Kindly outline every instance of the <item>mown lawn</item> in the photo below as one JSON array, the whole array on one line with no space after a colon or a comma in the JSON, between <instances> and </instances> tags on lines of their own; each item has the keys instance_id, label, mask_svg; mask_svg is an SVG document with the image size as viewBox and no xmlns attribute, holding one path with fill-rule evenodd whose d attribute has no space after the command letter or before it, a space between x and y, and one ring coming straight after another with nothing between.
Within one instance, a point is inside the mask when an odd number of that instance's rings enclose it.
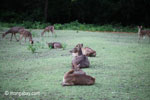
<instances>
[{"instance_id":1,"label":"mown lawn","mask_svg":"<svg viewBox=\"0 0 150 100\"><path fill-rule=\"evenodd\" d=\"M47 35L42 38L40 36L41 30L32 30L34 37L35 43L39 41L43 46L43 48L39 48L33 55L31 51L27 50L28 43L24 43L24 38L21 45L17 42L14 37L12 42L9 41L11 35L7 35L6 38L2 39L1 34L7 29L1 29L0 34L0 100L150 100L150 45L147 38L139 43L137 43L137 34L131 33L111 33L93 32L79 31L77 34L77 31L65 30L56 30L57 37L47 36ZM65 72L69 71L71 68L71 64L72 56L69 52L74 46L79 43L83 43L84 45L96 50L98 56L89 58L91 64L89 68L83 69L86 73L96 78L96 83L91 86L74 86L62 87L61 84ZM59 49L56 50L47 48L46 42L55 42L55 41L67 44L66 50ZM5 94L8 90L8 93L13 92L39 92L40 94L29 96L24 96Z\"/></svg>"}]
</instances>

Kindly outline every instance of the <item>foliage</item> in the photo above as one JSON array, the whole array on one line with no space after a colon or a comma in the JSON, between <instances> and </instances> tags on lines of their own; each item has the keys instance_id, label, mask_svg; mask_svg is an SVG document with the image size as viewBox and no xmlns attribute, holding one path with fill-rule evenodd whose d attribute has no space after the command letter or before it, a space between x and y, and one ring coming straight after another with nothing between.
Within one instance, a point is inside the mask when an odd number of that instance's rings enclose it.
<instances>
[{"instance_id":1,"label":"foliage","mask_svg":"<svg viewBox=\"0 0 150 100\"><path fill-rule=\"evenodd\" d=\"M120 32L137 32L137 26L123 26L120 24L107 24L103 25L87 24L82 24L77 21L74 21L74 22L62 24L54 24L55 29L58 30L76 30L80 31L78 30L89 31L105 31ZM34 22L36 23L32 22L27 22L29 21L25 22L21 23L23 24L19 23L21 24L17 23L6 23L0 22L1 26L4 27L20 26L24 26L26 28L31 28L29 29L33 28L36 29L37 27L42 29L51 24L47 23ZM37 35L34 31L33 34L32 32L33 36ZM54 37L56 38L57 37L56 33ZM38 25L36 28L37 23L41 23L39 24Z\"/></svg>"},{"instance_id":2,"label":"foliage","mask_svg":"<svg viewBox=\"0 0 150 100\"><path fill-rule=\"evenodd\" d=\"M52 45L48 45L49 49L51 50L52 49Z\"/></svg>"},{"instance_id":3,"label":"foliage","mask_svg":"<svg viewBox=\"0 0 150 100\"><path fill-rule=\"evenodd\" d=\"M27 26L31 26L29 25L37 21L37 23L32 25L35 28L41 28L41 22L49 22L53 24L60 23L62 24L78 20L80 23L97 24L103 25L106 24L119 23L126 26L131 25L141 25L150 26L150 8L149 10L150 5L150 1L148 0L127 0L129 1L123 0L50 0L52 1L44 0L22 0L21 2L18 0L13 1L7 0L1 0L0 7L0 21L7 22L15 22L20 23L23 21L28 21L28 23L23 23ZM47 11L45 12L45 5L47 2ZM78 28L74 25L73 26L73 30L74 29ZM46 13L47 17L46 18L48 19L45 19L45 13ZM26 28L31 28L29 27L28 27Z\"/></svg>"},{"instance_id":4,"label":"foliage","mask_svg":"<svg viewBox=\"0 0 150 100\"><path fill-rule=\"evenodd\" d=\"M28 44L27 49L33 53L34 53L39 49L44 49L44 44L39 42L37 42L33 44Z\"/></svg>"},{"instance_id":5,"label":"foliage","mask_svg":"<svg viewBox=\"0 0 150 100\"><path fill-rule=\"evenodd\" d=\"M27 48L27 49L33 53L36 53L34 52L38 49L37 48L35 45L31 44L29 44Z\"/></svg>"},{"instance_id":6,"label":"foliage","mask_svg":"<svg viewBox=\"0 0 150 100\"><path fill-rule=\"evenodd\" d=\"M63 43L62 46L63 50L65 50L67 46L67 44Z\"/></svg>"}]
</instances>

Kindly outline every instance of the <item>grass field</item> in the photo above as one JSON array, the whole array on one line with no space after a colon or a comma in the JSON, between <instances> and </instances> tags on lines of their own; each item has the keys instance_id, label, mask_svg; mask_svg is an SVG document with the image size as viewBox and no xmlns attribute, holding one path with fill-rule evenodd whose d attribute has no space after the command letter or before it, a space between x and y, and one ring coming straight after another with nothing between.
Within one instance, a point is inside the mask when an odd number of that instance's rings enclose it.
<instances>
[{"instance_id":1,"label":"grass field","mask_svg":"<svg viewBox=\"0 0 150 100\"><path fill-rule=\"evenodd\" d=\"M28 49L27 51L28 43L24 43L24 38L21 45L17 42L14 37L12 42L9 41L11 35L7 35L6 38L2 39L1 34L7 29L1 29L0 34L0 100L150 100L150 45L147 38L139 43L137 43L137 34L133 33L111 33L93 32L79 31L79 32L68 30L56 30L57 37L47 36L47 35L42 38L40 36L41 30L31 30L34 35L33 40L34 38L35 43L39 41L44 47L37 49L36 53L32 53ZM61 84L65 72L69 71L71 68L72 55L68 52L78 43L83 43L84 45L96 50L97 53L96 57L89 58L91 64L89 68L83 69L87 74L92 76L96 78L96 83L91 86L74 86L62 87ZM47 48L46 42L55 42L55 41L67 44L66 50L59 49L56 50ZM19 95L19 92L34 93L34 95Z\"/></svg>"}]
</instances>

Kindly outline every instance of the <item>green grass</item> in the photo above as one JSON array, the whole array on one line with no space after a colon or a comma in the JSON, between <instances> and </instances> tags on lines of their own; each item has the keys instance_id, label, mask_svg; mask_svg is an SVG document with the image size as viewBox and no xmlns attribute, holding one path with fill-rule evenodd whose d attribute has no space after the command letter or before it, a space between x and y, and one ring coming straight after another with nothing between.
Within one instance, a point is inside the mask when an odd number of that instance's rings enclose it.
<instances>
[{"instance_id":1,"label":"green grass","mask_svg":"<svg viewBox=\"0 0 150 100\"><path fill-rule=\"evenodd\" d=\"M1 34L7 29L4 29L0 32L0 100L149 100L150 98L150 44L148 44L148 38L145 40L141 40L141 42L137 44L137 34L131 33L111 33L79 31L80 32L68 30L56 30L57 38L50 36L39 37L42 30L32 30L32 32L36 33L35 37L33 38L36 43L40 42L43 47L37 49L35 53L32 54L31 51L27 50L28 43L24 43L24 39L21 46L18 42L17 43L14 37L12 42L9 41L11 35L7 35L6 38L2 39ZM96 83L91 86L74 86L62 87L61 84L65 72L69 71L71 68L71 64L72 56L69 52L74 46L79 43L83 43L84 46L88 46L96 51L97 55L96 57L89 58L91 64L89 69L83 69L87 74L92 76L96 78ZM24 96L4 95L5 91L14 92L40 92L40 95L32 96ZM63 43L67 45L65 49L49 49L46 42L59 42Z\"/></svg>"}]
</instances>

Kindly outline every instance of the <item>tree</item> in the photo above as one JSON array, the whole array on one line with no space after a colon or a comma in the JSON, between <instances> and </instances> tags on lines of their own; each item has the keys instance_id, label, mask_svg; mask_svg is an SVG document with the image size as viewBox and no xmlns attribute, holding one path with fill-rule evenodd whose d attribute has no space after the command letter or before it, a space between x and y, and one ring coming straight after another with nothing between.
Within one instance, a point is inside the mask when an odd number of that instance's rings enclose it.
<instances>
[{"instance_id":1,"label":"tree","mask_svg":"<svg viewBox=\"0 0 150 100\"><path fill-rule=\"evenodd\" d=\"M45 4L44 15L45 21L47 21L48 15L48 0L45 0Z\"/></svg>"}]
</instances>

